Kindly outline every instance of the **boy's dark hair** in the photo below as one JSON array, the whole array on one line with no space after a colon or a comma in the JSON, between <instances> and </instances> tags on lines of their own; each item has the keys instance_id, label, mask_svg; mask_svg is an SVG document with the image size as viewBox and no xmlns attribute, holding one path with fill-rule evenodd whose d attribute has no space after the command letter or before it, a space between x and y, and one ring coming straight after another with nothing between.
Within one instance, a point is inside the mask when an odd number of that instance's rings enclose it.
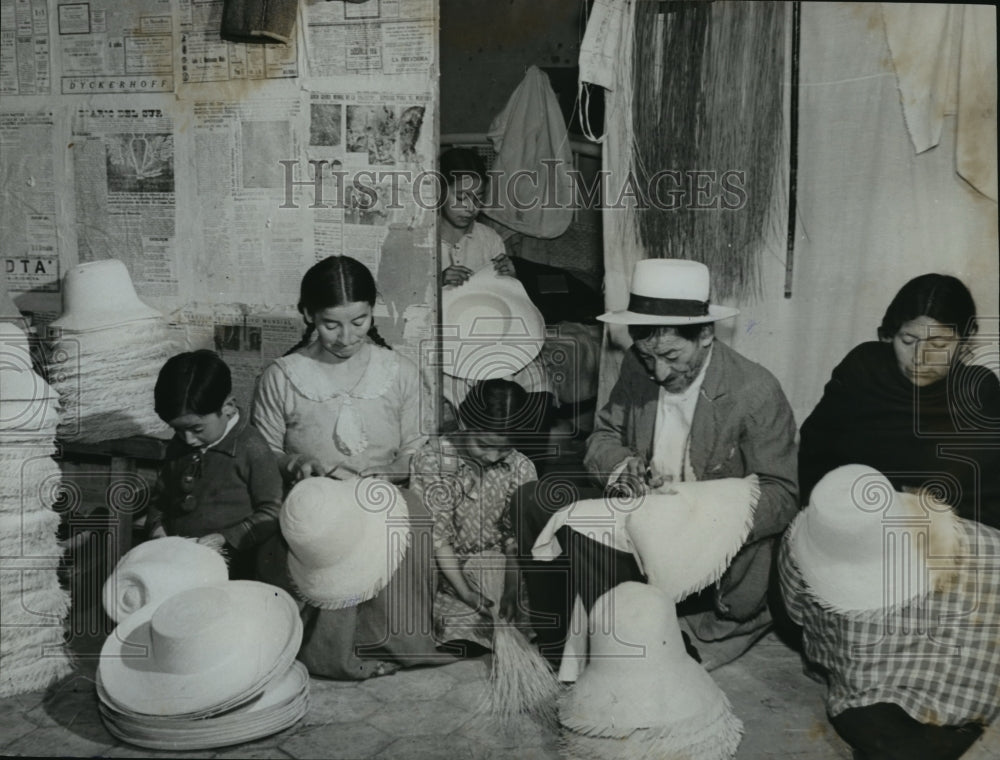
<instances>
[{"instance_id":1,"label":"boy's dark hair","mask_svg":"<svg viewBox=\"0 0 1000 760\"><path fill-rule=\"evenodd\" d=\"M485 182L485 166L481 158L474 151L463 148L453 148L442 153L439 159L439 170L444 178L447 185L454 185L462 178L478 177L481 181ZM466 179L466 184L470 180Z\"/></svg>"},{"instance_id":2,"label":"boy's dark hair","mask_svg":"<svg viewBox=\"0 0 1000 760\"><path fill-rule=\"evenodd\" d=\"M886 311L878 331L879 339L891 340L905 323L922 316L927 316L944 325L953 327L957 335L964 339L977 333L976 307L971 293L961 280L953 276L933 273L928 273L912 279L903 286L895 296Z\"/></svg>"},{"instance_id":3,"label":"boy's dark hair","mask_svg":"<svg viewBox=\"0 0 1000 760\"><path fill-rule=\"evenodd\" d=\"M301 282L297 308L305 319L325 309L358 302L365 302L374 307L377 294L375 279L367 266L352 257L340 255L324 258L308 269ZM287 355L308 344L316 325L308 320L302 340L286 353ZM373 323L367 336L377 345L389 348Z\"/></svg>"},{"instance_id":4,"label":"boy's dark hair","mask_svg":"<svg viewBox=\"0 0 1000 760\"><path fill-rule=\"evenodd\" d=\"M528 393L523 387L509 380L493 379L476 383L459 406L458 415L466 433L510 434L524 431L531 417L528 401Z\"/></svg>"},{"instance_id":5,"label":"boy's dark hair","mask_svg":"<svg viewBox=\"0 0 1000 760\"><path fill-rule=\"evenodd\" d=\"M700 339L703 328L710 324L714 332L714 323L696 323L670 326L658 325L628 325L628 332L633 342L646 339L668 331L677 335L688 342L694 342Z\"/></svg>"},{"instance_id":6,"label":"boy's dark hair","mask_svg":"<svg viewBox=\"0 0 1000 760\"><path fill-rule=\"evenodd\" d=\"M233 391L230 368L215 352L208 350L197 350L176 355L167 360L160 371L154 389L155 412L166 422L187 414L206 415L220 412Z\"/></svg>"}]
</instances>

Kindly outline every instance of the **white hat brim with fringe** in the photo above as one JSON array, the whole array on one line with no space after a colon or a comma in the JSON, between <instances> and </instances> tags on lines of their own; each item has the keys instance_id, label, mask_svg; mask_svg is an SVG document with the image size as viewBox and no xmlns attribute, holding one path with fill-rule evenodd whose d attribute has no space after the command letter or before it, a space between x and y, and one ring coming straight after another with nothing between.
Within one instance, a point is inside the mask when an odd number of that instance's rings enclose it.
<instances>
[{"instance_id":1,"label":"white hat brim with fringe","mask_svg":"<svg viewBox=\"0 0 1000 760\"><path fill-rule=\"evenodd\" d=\"M633 497L580 500L556 512L539 534L532 550L533 558L545 561L558 557L562 550L557 538L558 530L565 525L597 542L621 551L631 551L649 581L678 601L712 583L721 576L749 533L760 492L757 475L747 477L675 483L665 490Z\"/></svg>"},{"instance_id":2,"label":"white hat brim with fringe","mask_svg":"<svg viewBox=\"0 0 1000 760\"><path fill-rule=\"evenodd\" d=\"M286 498L279 515L280 530L289 547L287 564L289 577L296 593L309 604L322 609L337 609L356 606L374 597L387 585L402 561L410 544L409 512L403 492L387 481L375 478L363 478L343 481L325 477L306 478L294 486Z\"/></svg>"}]
</instances>

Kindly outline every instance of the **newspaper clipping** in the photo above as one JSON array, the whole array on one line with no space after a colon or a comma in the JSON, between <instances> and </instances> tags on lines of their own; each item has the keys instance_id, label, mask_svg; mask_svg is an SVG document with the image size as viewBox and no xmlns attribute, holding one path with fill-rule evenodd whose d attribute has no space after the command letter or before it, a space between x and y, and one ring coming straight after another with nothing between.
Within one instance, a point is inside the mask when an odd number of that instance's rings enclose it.
<instances>
[{"instance_id":1,"label":"newspaper clipping","mask_svg":"<svg viewBox=\"0 0 1000 760\"><path fill-rule=\"evenodd\" d=\"M289 45L274 44L252 45L221 40L219 34L223 5L222 0L180 0L180 47L179 54L181 81L182 85L216 82L293 78L299 76L298 46L294 39Z\"/></svg>"},{"instance_id":2,"label":"newspaper clipping","mask_svg":"<svg viewBox=\"0 0 1000 760\"><path fill-rule=\"evenodd\" d=\"M58 47L61 66L61 87L63 94L94 94L174 91L174 26L171 0L130 0L126 3L116 0L91 0L81 3L58 3L57 8Z\"/></svg>"},{"instance_id":3,"label":"newspaper clipping","mask_svg":"<svg viewBox=\"0 0 1000 760\"><path fill-rule=\"evenodd\" d=\"M59 292L59 251L58 247L56 186L53 163L54 131L55 127L53 110L47 109L41 111L0 113L0 153L5 157L0 166L0 185L3 189L4 202L0 204L0 227L3 231L3 250L2 261L8 289L17 292Z\"/></svg>"},{"instance_id":4,"label":"newspaper clipping","mask_svg":"<svg viewBox=\"0 0 1000 760\"><path fill-rule=\"evenodd\" d=\"M95 107L77 109L73 123L72 138L76 193L77 244L80 262L116 257L127 263L138 293L153 296L177 295L175 240L176 214L174 139L173 119L160 108Z\"/></svg>"},{"instance_id":5,"label":"newspaper clipping","mask_svg":"<svg viewBox=\"0 0 1000 760\"><path fill-rule=\"evenodd\" d=\"M0 0L0 95L40 95L49 94L51 89L49 20L46 0Z\"/></svg>"}]
</instances>

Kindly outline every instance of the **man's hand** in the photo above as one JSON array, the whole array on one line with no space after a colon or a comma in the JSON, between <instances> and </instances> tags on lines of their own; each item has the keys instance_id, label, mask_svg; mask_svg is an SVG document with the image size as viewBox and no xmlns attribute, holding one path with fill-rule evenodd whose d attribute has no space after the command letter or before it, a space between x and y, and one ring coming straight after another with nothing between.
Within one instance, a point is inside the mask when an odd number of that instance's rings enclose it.
<instances>
[{"instance_id":1,"label":"man's hand","mask_svg":"<svg viewBox=\"0 0 1000 760\"><path fill-rule=\"evenodd\" d=\"M472 270L467 267L461 265L453 264L444 270L442 274L442 285L446 285L456 286L464 284L473 274Z\"/></svg>"},{"instance_id":2,"label":"man's hand","mask_svg":"<svg viewBox=\"0 0 1000 760\"><path fill-rule=\"evenodd\" d=\"M632 456L625 460L625 465L616 480L608 484L607 490L610 495L626 497L637 496L647 493L649 489L646 482L646 463L638 457Z\"/></svg>"}]
</instances>

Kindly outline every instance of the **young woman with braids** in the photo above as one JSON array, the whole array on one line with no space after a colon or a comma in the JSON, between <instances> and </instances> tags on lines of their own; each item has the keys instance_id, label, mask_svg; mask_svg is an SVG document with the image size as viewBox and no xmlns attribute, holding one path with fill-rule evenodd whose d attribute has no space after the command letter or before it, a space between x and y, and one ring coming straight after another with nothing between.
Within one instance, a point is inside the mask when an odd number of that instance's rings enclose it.
<instances>
[{"instance_id":1,"label":"young woman with braids","mask_svg":"<svg viewBox=\"0 0 1000 760\"><path fill-rule=\"evenodd\" d=\"M302 279L298 308L307 326L302 341L264 370L257 387L252 421L279 456L282 470L289 483L313 476L342 477L376 475L398 483L407 480L411 456L425 441L419 422L421 381L416 365L392 350L379 335L372 320L377 286L366 266L349 256L330 256L311 267Z\"/></svg>"},{"instance_id":2,"label":"young woman with braids","mask_svg":"<svg viewBox=\"0 0 1000 760\"><path fill-rule=\"evenodd\" d=\"M303 276L298 307L307 326L302 342L265 368L256 388L252 420L279 458L280 467L289 484L310 477L350 478L376 476L399 483L407 480L412 454L426 442L419 425L421 382L417 367L384 343L374 326L372 312L376 297L375 279L365 265L347 256L333 256L316 263ZM409 549L389 583L373 598L354 607L328 610L301 603L304 634L298 657L314 675L342 679L362 679L394 673L400 666L423 665L451 661L453 657L437 652L432 630L433 566L430 517L419 498L405 489L412 538ZM291 588L286 571L287 547L279 537L271 543L259 576L276 585Z\"/></svg>"}]
</instances>

